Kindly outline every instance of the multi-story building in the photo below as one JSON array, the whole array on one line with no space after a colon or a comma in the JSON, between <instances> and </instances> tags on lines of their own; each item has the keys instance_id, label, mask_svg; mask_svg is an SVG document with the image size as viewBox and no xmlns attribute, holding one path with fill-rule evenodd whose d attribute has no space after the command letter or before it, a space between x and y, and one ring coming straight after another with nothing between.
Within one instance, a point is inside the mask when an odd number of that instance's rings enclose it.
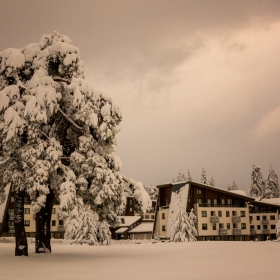
<instances>
[{"instance_id":1,"label":"multi-story building","mask_svg":"<svg viewBox=\"0 0 280 280\"><path fill-rule=\"evenodd\" d=\"M275 225L278 219L279 212L280 208L279 204L257 201L253 198L246 195L245 191L229 191L194 182L186 181L187 182L171 183L157 186L159 190L153 234L162 237L170 237L174 221L180 205L188 212L193 209L196 216L196 227L198 235L197 241L215 240L234 241L257 240L264 240L275 237Z\"/></svg>"}]
</instances>

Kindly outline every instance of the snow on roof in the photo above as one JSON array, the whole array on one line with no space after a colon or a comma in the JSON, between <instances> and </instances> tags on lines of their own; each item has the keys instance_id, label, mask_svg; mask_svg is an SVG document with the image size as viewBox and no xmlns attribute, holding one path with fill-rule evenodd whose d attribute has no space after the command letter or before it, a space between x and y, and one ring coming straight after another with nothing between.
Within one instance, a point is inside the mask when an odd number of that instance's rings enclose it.
<instances>
[{"instance_id":1,"label":"snow on roof","mask_svg":"<svg viewBox=\"0 0 280 280\"><path fill-rule=\"evenodd\" d=\"M119 229L114 232L116 233L123 233L128 230L128 227L121 227L123 228L119 228Z\"/></svg>"},{"instance_id":2,"label":"snow on roof","mask_svg":"<svg viewBox=\"0 0 280 280\"><path fill-rule=\"evenodd\" d=\"M246 192L243 190L229 190L230 192L238 194L243 196L247 196Z\"/></svg>"},{"instance_id":3,"label":"snow on roof","mask_svg":"<svg viewBox=\"0 0 280 280\"><path fill-rule=\"evenodd\" d=\"M129 233L133 233L148 232L152 232L153 230L153 223L144 222L146 223L142 223L133 229L129 231Z\"/></svg>"},{"instance_id":4,"label":"snow on roof","mask_svg":"<svg viewBox=\"0 0 280 280\"><path fill-rule=\"evenodd\" d=\"M141 217L139 216L119 216L120 221L124 218L124 223L120 222L120 224L117 226L128 227L132 225L132 224L141 219Z\"/></svg>"},{"instance_id":5,"label":"snow on roof","mask_svg":"<svg viewBox=\"0 0 280 280\"><path fill-rule=\"evenodd\" d=\"M257 202L262 202L270 204L280 205L280 198L270 198L264 199L264 198L260 200Z\"/></svg>"}]
</instances>

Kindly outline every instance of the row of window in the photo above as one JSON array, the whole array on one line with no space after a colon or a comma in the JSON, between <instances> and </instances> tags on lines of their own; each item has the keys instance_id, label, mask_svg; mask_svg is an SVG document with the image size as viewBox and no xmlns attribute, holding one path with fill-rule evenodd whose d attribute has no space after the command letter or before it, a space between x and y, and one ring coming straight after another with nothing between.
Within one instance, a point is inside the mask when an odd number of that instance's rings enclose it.
<instances>
[{"instance_id":1,"label":"row of window","mask_svg":"<svg viewBox=\"0 0 280 280\"><path fill-rule=\"evenodd\" d=\"M276 219L275 215L271 215L269 216L270 220L275 220ZM262 220L267 220L267 216L262 216ZM249 216L249 218L252 222L253 219L253 216ZM256 216L256 220L260 220L260 216Z\"/></svg>"},{"instance_id":2,"label":"row of window","mask_svg":"<svg viewBox=\"0 0 280 280\"><path fill-rule=\"evenodd\" d=\"M30 220L24 220L24 226L30 226ZM52 220L51 223L52 226L56 226L56 220ZM64 221L63 220L59 220L59 225L63 226L64 225ZM14 221L12 220L10 221L9 222L9 226L14 226Z\"/></svg>"},{"instance_id":3,"label":"row of window","mask_svg":"<svg viewBox=\"0 0 280 280\"><path fill-rule=\"evenodd\" d=\"M207 211L201 211L201 216L203 217L207 217ZM246 215L245 211L240 211L240 215L241 217L245 217ZM216 216L216 211L210 211L210 216ZM237 214L237 211L232 211L232 216L237 216L238 212ZM222 217L222 211L217 211L219 217ZM226 217L230 217L230 211L226 211Z\"/></svg>"},{"instance_id":4,"label":"row of window","mask_svg":"<svg viewBox=\"0 0 280 280\"><path fill-rule=\"evenodd\" d=\"M24 214L30 214L30 208L24 208ZM14 208L10 208L9 211L10 214L13 214L14 212ZM56 208L52 208L52 214L56 214Z\"/></svg>"},{"instance_id":5,"label":"row of window","mask_svg":"<svg viewBox=\"0 0 280 280\"><path fill-rule=\"evenodd\" d=\"M218 199L208 199L207 198L206 203L209 205L218 205ZM227 201L227 205L232 205L233 203L232 199L221 199L221 204L224 205L226 204ZM201 201L204 201L200 198L198 198L197 201L198 204L202 204L203 202Z\"/></svg>"},{"instance_id":6,"label":"row of window","mask_svg":"<svg viewBox=\"0 0 280 280\"><path fill-rule=\"evenodd\" d=\"M270 229L275 230L275 225L270 225ZM257 230L261 230L261 226L262 225L257 225ZM268 229L268 226L267 225L263 225L263 228L262 229ZM256 226L252 225L251 224L250 229L255 229L255 227Z\"/></svg>"},{"instance_id":7,"label":"row of window","mask_svg":"<svg viewBox=\"0 0 280 280\"><path fill-rule=\"evenodd\" d=\"M223 229L224 228L231 230L229 229L231 229L231 225L230 223L226 223L226 227L225 226L225 224L223 223L219 223L218 226L219 224L219 229ZM202 230L208 230L208 224L204 223L202 225ZM246 223L241 223L241 229L246 229ZM212 229L215 230L217 229L217 225L216 224L212 224ZM238 228L238 224L237 223L233 223L233 228Z\"/></svg>"}]
</instances>

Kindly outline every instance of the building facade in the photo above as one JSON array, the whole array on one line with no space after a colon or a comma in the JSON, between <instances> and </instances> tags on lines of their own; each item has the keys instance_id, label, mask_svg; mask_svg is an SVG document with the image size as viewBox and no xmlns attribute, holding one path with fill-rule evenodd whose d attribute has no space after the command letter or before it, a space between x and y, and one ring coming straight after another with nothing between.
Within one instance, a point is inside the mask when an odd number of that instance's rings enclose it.
<instances>
[{"instance_id":1,"label":"building facade","mask_svg":"<svg viewBox=\"0 0 280 280\"><path fill-rule=\"evenodd\" d=\"M158 236L164 238L171 236L172 226L180 205L184 207L188 213L192 208L196 217L197 241L235 241L264 240L268 238L272 239L276 237L275 232L275 226L279 215L280 205L257 201L253 198L248 196L242 191L229 191L194 182L186 181L187 182L173 183L156 186L160 189L157 202L154 227L153 232L154 236Z\"/></svg>"}]
</instances>

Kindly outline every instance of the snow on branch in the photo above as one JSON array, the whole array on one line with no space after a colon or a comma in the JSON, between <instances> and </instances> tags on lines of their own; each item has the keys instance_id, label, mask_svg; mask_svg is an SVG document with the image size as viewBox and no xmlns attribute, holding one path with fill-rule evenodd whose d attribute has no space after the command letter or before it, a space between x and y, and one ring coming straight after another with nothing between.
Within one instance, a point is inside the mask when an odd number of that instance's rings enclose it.
<instances>
[{"instance_id":1,"label":"snow on branch","mask_svg":"<svg viewBox=\"0 0 280 280\"><path fill-rule=\"evenodd\" d=\"M57 106L57 111L65 118L66 118L68 122L69 122L78 130L82 132L83 132L83 128L79 126L66 114L58 107Z\"/></svg>"},{"instance_id":2,"label":"snow on branch","mask_svg":"<svg viewBox=\"0 0 280 280\"><path fill-rule=\"evenodd\" d=\"M63 78L56 76L51 78L53 79L53 80L57 82L64 82L68 84L68 85L72 83L71 82L69 79Z\"/></svg>"}]
</instances>

